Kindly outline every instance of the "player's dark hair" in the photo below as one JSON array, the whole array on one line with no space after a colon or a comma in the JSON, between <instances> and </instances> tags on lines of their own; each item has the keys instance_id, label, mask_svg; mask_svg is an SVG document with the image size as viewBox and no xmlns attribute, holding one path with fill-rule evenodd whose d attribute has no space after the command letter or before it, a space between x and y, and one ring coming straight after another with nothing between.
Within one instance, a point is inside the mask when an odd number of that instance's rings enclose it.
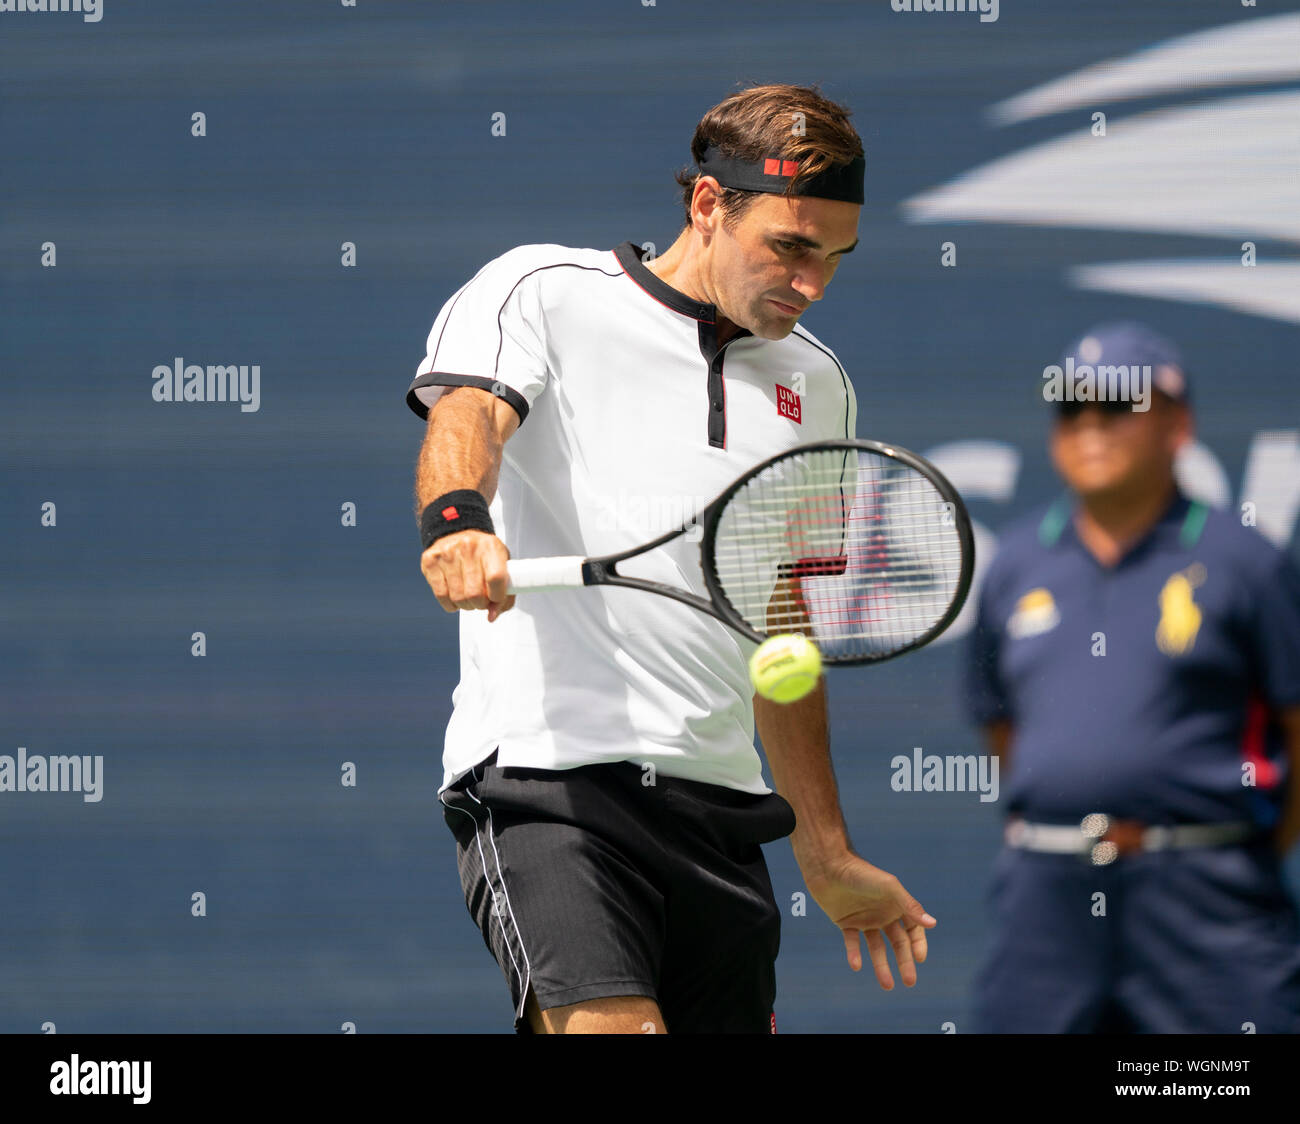
<instances>
[{"instance_id":1,"label":"player's dark hair","mask_svg":"<svg viewBox=\"0 0 1300 1124\"><path fill-rule=\"evenodd\" d=\"M710 143L735 160L758 161L774 155L798 161L800 167L783 194L791 196L805 180L828 168L849 163L853 158L864 155L861 139L849 121L849 109L824 97L816 87L769 84L754 86L729 96L706 113L696 128L691 144L692 159L699 163ZM719 195L724 226L733 230L757 196L762 193L723 187ZM686 226L690 225L691 202L700 173L698 168L684 167L674 175L681 188Z\"/></svg>"}]
</instances>

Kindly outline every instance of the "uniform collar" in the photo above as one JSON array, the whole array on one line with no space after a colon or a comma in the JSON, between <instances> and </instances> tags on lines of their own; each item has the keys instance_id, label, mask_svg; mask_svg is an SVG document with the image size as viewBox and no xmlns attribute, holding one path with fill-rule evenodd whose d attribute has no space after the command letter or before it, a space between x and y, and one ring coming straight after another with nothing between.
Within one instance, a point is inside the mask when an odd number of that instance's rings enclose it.
<instances>
[{"instance_id":1,"label":"uniform collar","mask_svg":"<svg viewBox=\"0 0 1300 1124\"><path fill-rule=\"evenodd\" d=\"M701 302L683 293L669 285L649 270L642 260L645 249L628 240L622 243L613 251L619 263L630 278L650 296L658 302L677 312L696 320L712 324L717 322L717 307L711 303Z\"/></svg>"},{"instance_id":2,"label":"uniform collar","mask_svg":"<svg viewBox=\"0 0 1300 1124\"><path fill-rule=\"evenodd\" d=\"M1150 548L1153 544L1178 541L1192 521L1194 504L1176 485L1172 499L1160 517L1136 540L1123 553L1111 569L1116 569ZM1095 561L1094 557L1079 537L1074 524L1074 517L1080 507L1077 499L1068 493L1051 506L1040 527L1040 537L1055 519L1060 521L1058 545L1082 552ZM1197 525L1196 535L1201 529Z\"/></svg>"}]
</instances>

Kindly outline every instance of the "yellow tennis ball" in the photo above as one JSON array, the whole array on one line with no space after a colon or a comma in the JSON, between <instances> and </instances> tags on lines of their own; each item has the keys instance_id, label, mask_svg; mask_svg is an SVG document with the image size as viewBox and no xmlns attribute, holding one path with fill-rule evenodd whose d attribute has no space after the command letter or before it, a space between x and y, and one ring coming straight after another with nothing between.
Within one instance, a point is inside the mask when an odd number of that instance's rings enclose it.
<instances>
[{"instance_id":1,"label":"yellow tennis ball","mask_svg":"<svg viewBox=\"0 0 1300 1124\"><path fill-rule=\"evenodd\" d=\"M822 671L821 658L817 647L802 634L780 634L769 638L756 649L749 661L751 681L756 691L761 697L780 703L792 703L808 695L816 686Z\"/></svg>"}]
</instances>

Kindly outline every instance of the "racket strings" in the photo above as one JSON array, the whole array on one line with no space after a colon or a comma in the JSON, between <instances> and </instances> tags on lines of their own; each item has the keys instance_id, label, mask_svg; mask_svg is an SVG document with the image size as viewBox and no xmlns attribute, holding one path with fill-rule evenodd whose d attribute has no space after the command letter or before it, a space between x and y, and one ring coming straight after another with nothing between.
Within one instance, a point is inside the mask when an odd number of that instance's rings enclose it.
<instances>
[{"instance_id":1,"label":"racket strings","mask_svg":"<svg viewBox=\"0 0 1300 1124\"><path fill-rule=\"evenodd\" d=\"M962 542L952 506L927 476L901 461L866 450L825 450L797 453L773 463L739 487L719 517L714 544L714 573L725 596L751 627L764 634L799 631L811 636L829 662L890 655L922 637L945 616L955 597L963 566Z\"/></svg>"}]
</instances>

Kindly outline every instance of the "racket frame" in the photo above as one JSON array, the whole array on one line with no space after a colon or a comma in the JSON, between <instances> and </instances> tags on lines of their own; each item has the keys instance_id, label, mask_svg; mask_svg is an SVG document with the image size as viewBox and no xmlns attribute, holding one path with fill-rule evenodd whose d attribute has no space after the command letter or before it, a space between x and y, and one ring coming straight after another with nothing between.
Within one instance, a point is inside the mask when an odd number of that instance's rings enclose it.
<instances>
[{"instance_id":1,"label":"racket frame","mask_svg":"<svg viewBox=\"0 0 1300 1124\"><path fill-rule=\"evenodd\" d=\"M706 587L718 611L713 614L721 621L761 641L767 636L754 631L733 607L717 576L715 551L717 522L730 499L753 478L774 464L796 455L842 449L848 452L868 452L896 461L913 469L929 481L944 503L951 504L953 523L960 545L961 567L952 601L944 615L929 629L905 645L889 652L840 657L823 655L824 663L846 666L883 662L926 645L947 629L962 609L968 596L974 569L974 538L968 513L958 492L936 467L919 455L897 446L867 439L836 439L810 443L786 449L749 470L733 483L706 508L709 515L701 545L701 564Z\"/></svg>"},{"instance_id":2,"label":"racket frame","mask_svg":"<svg viewBox=\"0 0 1300 1124\"><path fill-rule=\"evenodd\" d=\"M691 520L649 542L619 553L585 559L581 565L584 586L603 585L640 590L663 595L709 615L759 644L769 636L754 629L733 607L717 576L715 551L716 533L722 513L730 499L753 478L775 464L798 455L842 449L847 452L866 452L892 459L920 473L951 508L953 523L961 549L961 568L954 597L947 611L932 627L907 644L889 652L842 657L824 657L827 664L846 666L881 662L920 648L940 635L959 614L967 599L974 570L974 542L970 519L960 495L939 470L922 457L900 447L866 439L840 439L814 442L787 448L747 470ZM701 566L709 600L680 588L656 581L625 576L617 571L617 564L657 548L697 526L702 527Z\"/></svg>"}]
</instances>

